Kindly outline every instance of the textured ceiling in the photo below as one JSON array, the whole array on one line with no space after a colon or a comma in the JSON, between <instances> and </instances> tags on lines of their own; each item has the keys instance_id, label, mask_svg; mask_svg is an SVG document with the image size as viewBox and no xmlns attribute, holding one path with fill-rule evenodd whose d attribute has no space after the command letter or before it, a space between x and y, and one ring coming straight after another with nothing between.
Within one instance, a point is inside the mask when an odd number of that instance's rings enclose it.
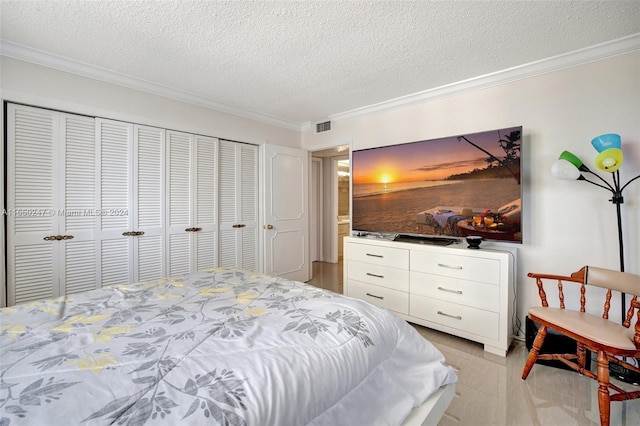
<instances>
[{"instance_id":1,"label":"textured ceiling","mask_svg":"<svg viewBox=\"0 0 640 426\"><path fill-rule=\"evenodd\" d=\"M270 2L238 1L55 1L39 2L2 0L0 7L2 39L102 68L148 82L200 96L213 102L295 123L319 121L331 115L540 60L640 32L640 1L274 1Z\"/></svg>"}]
</instances>

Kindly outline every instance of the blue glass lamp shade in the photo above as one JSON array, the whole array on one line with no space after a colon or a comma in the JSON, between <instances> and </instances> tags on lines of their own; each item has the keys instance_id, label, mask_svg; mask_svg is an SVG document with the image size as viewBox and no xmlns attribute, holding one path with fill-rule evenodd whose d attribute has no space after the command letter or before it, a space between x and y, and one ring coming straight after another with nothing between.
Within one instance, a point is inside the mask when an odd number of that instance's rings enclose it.
<instances>
[{"instance_id":1,"label":"blue glass lamp shade","mask_svg":"<svg viewBox=\"0 0 640 426\"><path fill-rule=\"evenodd\" d=\"M603 134L592 139L591 143L594 148L600 153L611 148L621 149L621 137L617 134Z\"/></svg>"}]
</instances>

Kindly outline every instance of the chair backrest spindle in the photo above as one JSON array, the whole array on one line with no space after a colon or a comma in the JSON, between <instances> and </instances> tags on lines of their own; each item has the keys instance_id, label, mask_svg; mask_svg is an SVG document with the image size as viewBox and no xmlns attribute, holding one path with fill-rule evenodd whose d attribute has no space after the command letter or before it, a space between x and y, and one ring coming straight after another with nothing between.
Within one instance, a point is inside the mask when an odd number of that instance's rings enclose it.
<instances>
[{"instance_id":1,"label":"chair backrest spindle","mask_svg":"<svg viewBox=\"0 0 640 426\"><path fill-rule=\"evenodd\" d=\"M548 303L546 298L546 294L544 290L543 283L542 279L537 277L536 282L538 289L539 296L541 300L541 303L543 307L548 307Z\"/></svg>"},{"instance_id":2,"label":"chair backrest spindle","mask_svg":"<svg viewBox=\"0 0 640 426\"><path fill-rule=\"evenodd\" d=\"M562 280L558 280L557 287L558 285L558 295L560 306L561 309L565 309L564 298L563 287Z\"/></svg>"},{"instance_id":3,"label":"chair backrest spindle","mask_svg":"<svg viewBox=\"0 0 640 426\"><path fill-rule=\"evenodd\" d=\"M633 296L630 303L629 310L628 308L627 313L624 323L623 321L623 326L627 327L628 328L630 326L632 318L635 310L634 305L637 302L638 298L637 296ZM638 317L640 321L640 308L638 311ZM638 323L636 329L640 326Z\"/></svg>"},{"instance_id":4,"label":"chair backrest spindle","mask_svg":"<svg viewBox=\"0 0 640 426\"><path fill-rule=\"evenodd\" d=\"M606 294L605 303L604 302L603 313L602 318L607 319L608 319L608 315L611 304L610 303L611 297L613 292L609 289Z\"/></svg>"}]
</instances>

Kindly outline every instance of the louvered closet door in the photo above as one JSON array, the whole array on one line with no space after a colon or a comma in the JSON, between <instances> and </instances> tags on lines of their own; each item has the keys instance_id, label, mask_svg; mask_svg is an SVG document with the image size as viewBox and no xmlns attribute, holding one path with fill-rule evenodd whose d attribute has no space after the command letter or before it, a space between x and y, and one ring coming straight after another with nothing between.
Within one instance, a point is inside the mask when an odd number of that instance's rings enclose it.
<instances>
[{"instance_id":1,"label":"louvered closet door","mask_svg":"<svg viewBox=\"0 0 640 426\"><path fill-rule=\"evenodd\" d=\"M95 213L95 130L93 118L60 113L42 109L9 104L7 112L8 136L8 159L7 196L9 217L7 222L8 274L8 301L9 305L97 288L95 245L93 241L96 218Z\"/></svg>"},{"instance_id":2,"label":"louvered closet door","mask_svg":"<svg viewBox=\"0 0 640 426\"><path fill-rule=\"evenodd\" d=\"M168 215L167 226L169 275L173 276L185 274L189 272L217 266L216 239L217 232L216 217L216 183L217 139L175 132L167 132L168 145L167 168L167 209Z\"/></svg>"},{"instance_id":3,"label":"louvered closet door","mask_svg":"<svg viewBox=\"0 0 640 426\"><path fill-rule=\"evenodd\" d=\"M201 270L218 266L217 257L217 223L216 219L217 189L216 182L218 139L201 136L195 136L195 156L194 160L195 168L195 176L194 214L193 223L197 231L193 233L195 251L193 270Z\"/></svg>"},{"instance_id":4,"label":"louvered closet door","mask_svg":"<svg viewBox=\"0 0 640 426\"><path fill-rule=\"evenodd\" d=\"M163 189L164 177L164 152L165 130L152 127L134 126L134 198L135 207L132 212L134 232L144 232L143 235L130 237L133 243L133 252L136 256L134 264L134 281L148 281L164 277L163 244L163 229L164 193Z\"/></svg>"},{"instance_id":5,"label":"louvered closet door","mask_svg":"<svg viewBox=\"0 0 640 426\"><path fill-rule=\"evenodd\" d=\"M61 190L64 195L64 208L57 213L62 235L69 239L56 242L63 249L64 267L61 272L60 281L63 288L61 292L65 294L71 294L100 287L97 271L97 256L95 240L95 231L98 218L96 211L96 164L95 119L65 114L61 114L61 129L64 143L63 154L64 158L60 162L64 178Z\"/></svg>"},{"instance_id":6,"label":"louvered closet door","mask_svg":"<svg viewBox=\"0 0 640 426\"><path fill-rule=\"evenodd\" d=\"M257 146L227 141L220 141L219 148L219 179L220 265L227 267L239 267L244 269L257 271L259 267L258 262L258 231L257 227L258 209L258 150Z\"/></svg>"},{"instance_id":7,"label":"louvered closet door","mask_svg":"<svg viewBox=\"0 0 640 426\"><path fill-rule=\"evenodd\" d=\"M166 232L167 240L166 244L167 250L168 276L182 275L191 271L191 260L193 256L193 251L191 241L191 233L185 230L191 228L192 205L191 201L192 147L193 135L176 132L167 131L167 156L166 160L167 188L166 210L168 214Z\"/></svg>"},{"instance_id":8,"label":"louvered closet door","mask_svg":"<svg viewBox=\"0 0 640 426\"><path fill-rule=\"evenodd\" d=\"M57 234L58 224L55 216L51 212L58 207L55 203L60 194L56 190L54 175L59 156L59 114L51 111L10 104L7 106L7 245L8 305L12 305L59 295L59 274L60 252L56 241L44 241L45 237Z\"/></svg>"},{"instance_id":9,"label":"louvered closet door","mask_svg":"<svg viewBox=\"0 0 640 426\"><path fill-rule=\"evenodd\" d=\"M99 178L99 208L100 215L98 219L96 247L99 258L100 279L103 286L114 284L124 284L133 282L134 278L133 269L134 260L133 255L133 238L122 234L133 231L133 222L131 206L133 205L132 182L133 132L133 124L101 119L96 119L100 169Z\"/></svg>"}]
</instances>

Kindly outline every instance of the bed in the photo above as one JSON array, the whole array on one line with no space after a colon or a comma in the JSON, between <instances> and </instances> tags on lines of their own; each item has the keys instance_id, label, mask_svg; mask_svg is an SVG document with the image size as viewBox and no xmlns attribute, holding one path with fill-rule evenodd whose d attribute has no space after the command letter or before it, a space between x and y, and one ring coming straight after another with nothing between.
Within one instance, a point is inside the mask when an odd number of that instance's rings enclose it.
<instances>
[{"instance_id":1,"label":"bed","mask_svg":"<svg viewBox=\"0 0 640 426\"><path fill-rule=\"evenodd\" d=\"M217 269L149 282L111 286L74 295L0 309L0 425L132 424L273 425L436 424L452 397L457 375L445 363L442 354L403 320L373 305L297 282L231 269Z\"/></svg>"}]
</instances>

